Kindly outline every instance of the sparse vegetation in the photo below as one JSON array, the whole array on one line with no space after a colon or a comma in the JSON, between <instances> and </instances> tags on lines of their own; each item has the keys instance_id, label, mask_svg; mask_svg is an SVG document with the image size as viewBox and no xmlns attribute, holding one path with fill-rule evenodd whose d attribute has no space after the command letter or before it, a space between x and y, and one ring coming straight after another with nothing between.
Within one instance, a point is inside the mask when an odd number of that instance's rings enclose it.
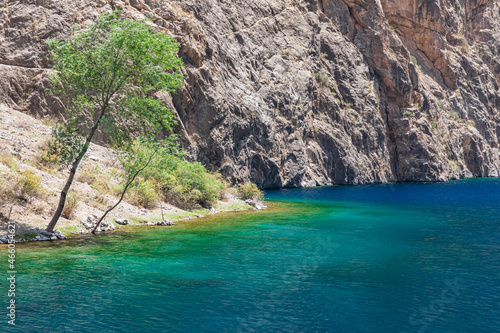
<instances>
[{"instance_id":1,"label":"sparse vegetation","mask_svg":"<svg viewBox=\"0 0 500 333\"><path fill-rule=\"evenodd\" d=\"M413 112L408 110L404 110L402 114L403 116L409 118L407 117L411 117L413 116Z\"/></svg>"},{"instance_id":2,"label":"sparse vegetation","mask_svg":"<svg viewBox=\"0 0 500 333\"><path fill-rule=\"evenodd\" d=\"M451 117L455 119L455 120L459 120L461 119L460 115L456 112L457 111L451 110L449 113Z\"/></svg>"},{"instance_id":3,"label":"sparse vegetation","mask_svg":"<svg viewBox=\"0 0 500 333\"><path fill-rule=\"evenodd\" d=\"M68 226L60 228L59 229L63 234L76 233L78 232L78 227L74 226Z\"/></svg>"},{"instance_id":4,"label":"sparse vegetation","mask_svg":"<svg viewBox=\"0 0 500 333\"><path fill-rule=\"evenodd\" d=\"M313 74L317 82L325 86L327 86L329 82L329 80L327 76L324 72L315 72Z\"/></svg>"},{"instance_id":5,"label":"sparse vegetation","mask_svg":"<svg viewBox=\"0 0 500 333\"><path fill-rule=\"evenodd\" d=\"M37 197L43 194L44 192L43 188L41 184L41 177L37 175L31 170L26 170L21 173L17 179L16 184L16 188L18 197L25 200L29 200L33 197Z\"/></svg>"},{"instance_id":6,"label":"sparse vegetation","mask_svg":"<svg viewBox=\"0 0 500 333\"><path fill-rule=\"evenodd\" d=\"M0 200L4 201L5 202L13 202L17 197L13 188L15 183L12 177L6 174L0 174L0 179L2 180L0 183Z\"/></svg>"},{"instance_id":7,"label":"sparse vegetation","mask_svg":"<svg viewBox=\"0 0 500 333\"><path fill-rule=\"evenodd\" d=\"M431 119L430 123L433 130L436 130L437 128L437 124L433 121Z\"/></svg>"},{"instance_id":8,"label":"sparse vegetation","mask_svg":"<svg viewBox=\"0 0 500 333\"><path fill-rule=\"evenodd\" d=\"M70 191L67 196L66 199L66 204L62 212L62 214L65 218L69 219L73 219L75 217L75 213L78 206L78 196L76 192L72 191Z\"/></svg>"},{"instance_id":9,"label":"sparse vegetation","mask_svg":"<svg viewBox=\"0 0 500 333\"><path fill-rule=\"evenodd\" d=\"M87 168L77 175L76 179L77 181L87 183L93 187L96 190L104 194L108 194L114 196L118 196L121 192L122 187L119 183L118 179L113 179L113 176L103 170L98 165L94 165Z\"/></svg>"},{"instance_id":10,"label":"sparse vegetation","mask_svg":"<svg viewBox=\"0 0 500 333\"><path fill-rule=\"evenodd\" d=\"M1 151L0 154L0 163L4 164L5 165L9 168L14 171L17 171L18 167L18 162L16 158L11 154L5 151Z\"/></svg>"},{"instance_id":11,"label":"sparse vegetation","mask_svg":"<svg viewBox=\"0 0 500 333\"><path fill-rule=\"evenodd\" d=\"M456 171L460 171L461 170L460 166L457 161L456 161L449 159L448 161L451 168Z\"/></svg>"},{"instance_id":12,"label":"sparse vegetation","mask_svg":"<svg viewBox=\"0 0 500 333\"><path fill-rule=\"evenodd\" d=\"M412 62L416 65L421 72L423 71L421 65L419 65L417 60L415 56L411 55L410 57Z\"/></svg>"},{"instance_id":13,"label":"sparse vegetation","mask_svg":"<svg viewBox=\"0 0 500 333\"><path fill-rule=\"evenodd\" d=\"M37 235L37 233L30 230L25 229L21 229L23 230L18 231L15 236L20 239L23 240L27 240L35 238Z\"/></svg>"}]
</instances>

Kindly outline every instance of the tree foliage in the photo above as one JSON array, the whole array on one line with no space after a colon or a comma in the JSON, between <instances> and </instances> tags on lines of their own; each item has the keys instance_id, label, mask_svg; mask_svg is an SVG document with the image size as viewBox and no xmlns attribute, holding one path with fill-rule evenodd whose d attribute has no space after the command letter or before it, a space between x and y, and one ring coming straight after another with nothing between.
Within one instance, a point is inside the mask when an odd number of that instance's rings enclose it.
<instances>
[{"instance_id":1,"label":"tree foliage","mask_svg":"<svg viewBox=\"0 0 500 333\"><path fill-rule=\"evenodd\" d=\"M60 155L60 160L70 168L70 174L61 194L59 206L47 230L52 231L64 206L65 198L80 162L87 151L91 141L98 129L107 135L107 140L117 148L130 147L137 136L152 137L161 130L170 130L173 123L173 114L154 95L159 90L174 91L182 86L183 78L181 71L182 61L177 55L179 46L172 37L156 31L144 20L130 20L121 18L115 13L103 15L87 29L74 28L71 36L65 40L48 39L50 56L54 64L51 76L52 85L51 92L60 97L67 110L65 124L56 127L47 153Z\"/></svg>"},{"instance_id":2,"label":"tree foliage","mask_svg":"<svg viewBox=\"0 0 500 333\"><path fill-rule=\"evenodd\" d=\"M100 224L105 217L110 212L120 204L128 190L144 186L143 179L138 177L141 173L148 169L159 170L173 156L179 155L180 150L178 146L175 142L176 137L173 135L165 140L157 141L150 137L142 136L135 140L132 145L127 146L127 149L119 152L119 158L122 164L124 170L123 179L123 188L118 201L103 214L97 222L92 232L95 233ZM146 188L152 190L154 196L154 186Z\"/></svg>"}]
</instances>

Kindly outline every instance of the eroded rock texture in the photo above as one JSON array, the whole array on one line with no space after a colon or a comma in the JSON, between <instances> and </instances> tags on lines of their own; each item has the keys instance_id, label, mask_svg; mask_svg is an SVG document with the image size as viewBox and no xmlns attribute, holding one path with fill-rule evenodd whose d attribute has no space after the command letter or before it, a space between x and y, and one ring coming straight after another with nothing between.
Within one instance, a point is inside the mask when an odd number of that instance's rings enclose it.
<instances>
[{"instance_id":1,"label":"eroded rock texture","mask_svg":"<svg viewBox=\"0 0 500 333\"><path fill-rule=\"evenodd\" d=\"M500 100L500 4L492 0L260 0L104 1L6 1L0 26L0 102L16 106L34 114L61 113L65 107L43 93L48 84L45 39L67 37L73 24L87 25L102 12L123 9L123 15L133 18L150 17L158 28L174 35L181 44L181 54L185 62L186 87L174 96L159 94L177 112L183 143L193 157L234 182L252 180L262 187L310 186L329 184L356 184L395 181L440 181L466 177L499 176Z\"/></svg>"}]
</instances>

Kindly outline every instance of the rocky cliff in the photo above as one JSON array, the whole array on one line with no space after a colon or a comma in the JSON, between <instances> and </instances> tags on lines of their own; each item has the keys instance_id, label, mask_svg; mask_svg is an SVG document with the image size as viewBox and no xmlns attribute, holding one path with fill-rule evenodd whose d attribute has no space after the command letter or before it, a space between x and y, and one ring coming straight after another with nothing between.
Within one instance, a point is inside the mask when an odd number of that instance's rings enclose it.
<instances>
[{"instance_id":1,"label":"rocky cliff","mask_svg":"<svg viewBox=\"0 0 500 333\"><path fill-rule=\"evenodd\" d=\"M331 184L357 184L396 181L435 181L482 176L497 177L500 169L499 139L500 135L500 5L498 1L488 0L266 0L89 1L26 0L22 1L4 1L0 22L0 102L37 115L60 114L64 107L57 99L48 97L43 93L48 84L45 39L69 36L73 24L87 25L101 13L115 9L123 9L123 15L133 18L150 17L157 28L174 35L181 44L181 54L185 63L186 87L176 94L161 96L177 113L179 122L178 130L190 155L234 182L252 180L262 187L309 186Z\"/></svg>"}]
</instances>

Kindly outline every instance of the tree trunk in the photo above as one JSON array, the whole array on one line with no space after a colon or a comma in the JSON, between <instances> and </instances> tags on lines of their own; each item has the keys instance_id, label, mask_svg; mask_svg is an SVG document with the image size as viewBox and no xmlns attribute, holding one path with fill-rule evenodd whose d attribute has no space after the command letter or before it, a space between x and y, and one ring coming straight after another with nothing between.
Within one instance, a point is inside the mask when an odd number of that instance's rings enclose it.
<instances>
[{"instance_id":1,"label":"tree trunk","mask_svg":"<svg viewBox=\"0 0 500 333\"><path fill-rule=\"evenodd\" d=\"M74 162L70 170L70 174L64 187L61 192L59 203L56 211L52 219L46 229L47 232L53 232L54 228L58 221L63 211L67 194L72 184L75 175L77 170L80 163L87 151L90 145L90 143L97 129L106 109L107 103L105 103L101 113L98 119L92 128L81 151Z\"/></svg>"},{"instance_id":2,"label":"tree trunk","mask_svg":"<svg viewBox=\"0 0 500 333\"><path fill-rule=\"evenodd\" d=\"M53 232L55 226L62 213L64 207L67 194L75 176L78 165L81 160L81 158L77 160L76 160L73 165L70 171L70 174L66 183L62 191L61 192L59 203L56 211L53 217L46 230L48 232Z\"/></svg>"},{"instance_id":3,"label":"tree trunk","mask_svg":"<svg viewBox=\"0 0 500 333\"><path fill-rule=\"evenodd\" d=\"M125 194L129 187L135 180L139 173L143 171L149 164L155 155L156 155L157 151L155 151L149 158L145 165L138 169L126 183L126 185L123 190L121 195L119 201L105 212L97 222L92 232L94 235L96 231L100 224L107 214L119 205L123 199Z\"/></svg>"},{"instance_id":4,"label":"tree trunk","mask_svg":"<svg viewBox=\"0 0 500 333\"><path fill-rule=\"evenodd\" d=\"M118 202L106 211L100 218L97 222L93 230L92 231L93 234L95 234L96 230L109 212L110 212L120 204L123 199L124 196L127 189L130 184L127 184L127 185L120 198Z\"/></svg>"}]
</instances>

